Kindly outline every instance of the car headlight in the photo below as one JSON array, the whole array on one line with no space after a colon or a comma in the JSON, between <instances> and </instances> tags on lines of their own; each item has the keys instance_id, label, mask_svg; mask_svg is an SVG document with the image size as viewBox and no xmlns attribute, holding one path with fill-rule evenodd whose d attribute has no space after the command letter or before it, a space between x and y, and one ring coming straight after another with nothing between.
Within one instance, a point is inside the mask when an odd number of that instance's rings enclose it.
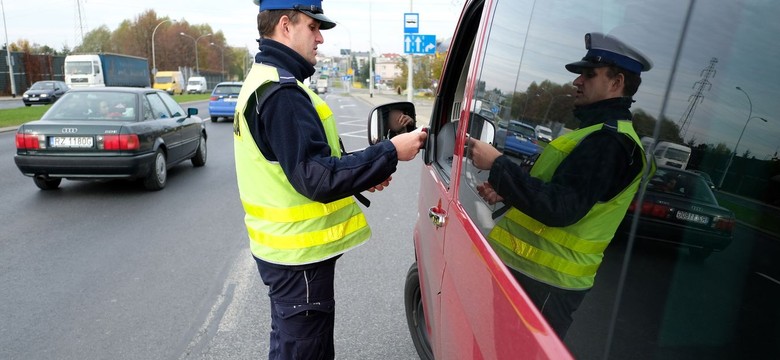
<instances>
[{"instance_id":1,"label":"car headlight","mask_svg":"<svg viewBox=\"0 0 780 360\"><path fill-rule=\"evenodd\" d=\"M45 98L49 96L49 94L43 93L44 94L40 94L41 99L42 98Z\"/></svg>"},{"instance_id":2,"label":"car headlight","mask_svg":"<svg viewBox=\"0 0 780 360\"><path fill-rule=\"evenodd\" d=\"M24 98L28 98L30 96L26 93L25 93L21 96Z\"/></svg>"}]
</instances>

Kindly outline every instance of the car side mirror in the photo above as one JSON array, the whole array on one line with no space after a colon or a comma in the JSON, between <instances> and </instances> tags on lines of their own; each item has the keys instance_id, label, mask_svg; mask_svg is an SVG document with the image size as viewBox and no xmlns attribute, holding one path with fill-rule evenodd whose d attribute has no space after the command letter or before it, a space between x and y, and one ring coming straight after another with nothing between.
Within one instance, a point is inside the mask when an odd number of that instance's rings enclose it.
<instances>
[{"instance_id":1,"label":"car side mirror","mask_svg":"<svg viewBox=\"0 0 780 360\"><path fill-rule=\"evenodd\" d=\"M187 113L189 118L190 117L198 114L198 109L196 108L187 108Z\"/></svg>"},{"instance_id":2,"label":"car side mirror","mask_svg":"<svg viewBox=\"0 0 780 360\"><path fill-rule=\"evenodd\" d=\"M372 145L378 143L383 140L390 139L396 135L413 131L417 128L416 121L416 110L414 104L410 102L397 102L377 106L369 113L368 122L368 143Z\"/></svg>"}]
</instances>

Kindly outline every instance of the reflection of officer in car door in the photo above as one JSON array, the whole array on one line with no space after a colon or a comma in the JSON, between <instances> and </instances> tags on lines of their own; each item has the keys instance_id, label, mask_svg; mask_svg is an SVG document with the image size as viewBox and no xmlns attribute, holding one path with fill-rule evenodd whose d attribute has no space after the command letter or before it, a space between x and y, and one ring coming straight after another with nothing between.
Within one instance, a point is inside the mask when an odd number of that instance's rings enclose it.
<instances>
[{"instance_id":1,"label":"reflection of officer in car door","mask_svg":"<svg viewBox=\"0 0 780 360\"><path fill-rule=\"evenodd\" d=\"M254 0L260 6L257 21L260 37L260 51L243 84L236 107L234 126L234 141L236 172L240 197L246 214L245 219L250 247L263 283L268 287L271 323L269 359L333 359L335 309L334 276L337 259L343 254L367 241L371 233L362 211L353 198L363 191L383 190L399 162L415 158L426 137L424 133L401 134L388 141L383 141L351 154L342 154L335 116L327 103L301 82L314 74L318 45L323 43L322 31L337 25L323 14L321 0Z\"/></svg>"},{"instance_id":2,"label":"reflection of officer in car door","mask_svg":"<svg viewBox=\"0 0 780 360\"><path fill-rule=\"evenodd\" d=\"M572 83L576 87L574 116L581 122L579 129L564 135L549 143L529 172L488 144L474 139L469 140L471 158L477 168L490 170L488 181L478 187L479 194L489 203L503 202L509 209L488 235L489 242L558 335L564 337L572 321L572 315L592 286L605 249L611 240L639 186L646 160L639 139L632 126L630 107L641 80L640 73L651 69L651 63L644 55L613 37L591 32L585 36L587 53L583 60L566 65L567 70L579 75Z\"/></svg>"}]
</instances>

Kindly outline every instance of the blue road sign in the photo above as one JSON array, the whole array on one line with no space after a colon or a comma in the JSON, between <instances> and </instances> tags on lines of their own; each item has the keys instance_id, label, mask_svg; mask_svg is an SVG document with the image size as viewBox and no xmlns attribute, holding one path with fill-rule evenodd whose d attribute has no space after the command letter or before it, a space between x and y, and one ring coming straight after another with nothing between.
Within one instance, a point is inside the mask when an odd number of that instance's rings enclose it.
<instances>
[{"instance_id":1,"label":"blue road sign","mask_svg":"<svg viewBox=\"0 0 780 360\"><path fill-rule=\"evenodd\" d=\"M404 37L404 52L408 54L435 54L436 50L436 42L435 35L422 35L406 34Z\"/></svg>"},{"instance_id":2,"label":"blue road sign","mask_svg":"<svg viewBox=\"0 0 780 360\"><path fill-rule=\"evenodd\" d=\"M419 33L419 13L404 13L404 33Z\"/></svg>"}]
</instances>

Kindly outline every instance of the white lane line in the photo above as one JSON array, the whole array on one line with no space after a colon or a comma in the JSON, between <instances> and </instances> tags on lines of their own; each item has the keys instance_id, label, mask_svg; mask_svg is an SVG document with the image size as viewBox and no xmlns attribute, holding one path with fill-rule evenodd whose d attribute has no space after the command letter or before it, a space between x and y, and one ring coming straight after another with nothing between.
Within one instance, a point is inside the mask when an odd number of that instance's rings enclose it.
<instances>
[{"instance_id":1,"label":"white lane line","mask_svg":"<svg viewBox=\"0 0 780 360\"><path fill-rule=\"evenodd\" d=\"M756 274L769 280L779 285L780 285L780 281L769 276L765 274L758 272L756 272Z\"/></svg>"}]
</instances>

